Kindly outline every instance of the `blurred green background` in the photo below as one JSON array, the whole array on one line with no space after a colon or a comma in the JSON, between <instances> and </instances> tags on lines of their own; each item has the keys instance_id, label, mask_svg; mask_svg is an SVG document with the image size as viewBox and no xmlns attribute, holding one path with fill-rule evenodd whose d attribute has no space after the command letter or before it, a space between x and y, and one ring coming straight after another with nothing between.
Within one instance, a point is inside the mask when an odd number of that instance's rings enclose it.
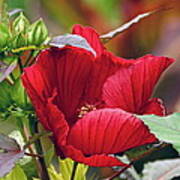
<instances>
[{"instance_id":1,"label":"blurred green background","mask_svg":"<svg viewBox=\"0 0 180 180\"><path fill-rule=\"evenodd\" d=\"M168 108L169 112L176 111L180 111L180 36L180 0L6 0L8 4L9 10L17 8L22 9L29 18L33 21L41 17L43 18L49 30L51 36L53 36L70 32L73 25L77 23L94 27L100 34L107 32L115 28L139 14L144 12L163 7L171 8L170 10L157 13L143 20L135 25L127 31L112 40L106 45L109 50L113 51L116 55L128 58L135 58L150 53L156 55L172 57L176 59L176 63L171 67L161 81L154 95L162 98Z\"/></svg>"}]
</instances>

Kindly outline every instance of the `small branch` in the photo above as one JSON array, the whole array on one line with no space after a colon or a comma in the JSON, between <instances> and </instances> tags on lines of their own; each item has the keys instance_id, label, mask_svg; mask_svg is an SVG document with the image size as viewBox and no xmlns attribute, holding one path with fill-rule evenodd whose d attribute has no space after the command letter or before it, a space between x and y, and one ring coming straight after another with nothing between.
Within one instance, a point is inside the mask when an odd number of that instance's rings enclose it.
<instances>
[{"instance_id":1,"label":"small branch","mask_svg":"<svg viewBox=\"0 0 180 180\"><path fill-rule=\"evenodd\" d=\"M141 20L145 18L161 11L172 9L171 7L161 7L161 8L141 14L137 15L136 17L124 24L114 30L111 31L111 32L101 35L100 37L103 43L107 43L110 40L126 30L127 30L133 25L137 23Z\"/></svg>"},{"instance_id":2,"label":"small branch","mask_svg":"<svg viewBox=\"0 0 180 180\"><path fill-rule=\"evenodd\" d=\"M34 51L35 50L31 50L27 59L26 60L25 65L24 63L24 67L26 67L31 59L33 55Z\"/></svg>"},{"instance_id":3,"label":"small branch","mask_svg":"<svg viewBox=\"0 0 180 180\"><path fill-rule=\"evenodd\" d=\"M78 164L78 162L74 162L73 168L71 176L71 179L69 180L74 180L76 171Z\"/></svg>"},{"instance_id":4,"label":"small branch","mask_svg":"<svg viewBox=\"0 0 180 180\"><path fill-rule=\"evenodd\" d=\"M39 177L43 180L50 180L50 179L47 169L45 162L44 157L41 156L39 157L38 158L41 165L41 177ZM37 140L36 145L37 149L36 147L38 153L42 153L42 148L40 140Z\"/></svg>"},{"instance_id":5,"label":"small branch","mask_svg":"<svg viewBox=\"0 0 180 180\"><path fill-rule=\"evenodd\" d=\"M18 56L18 63L21 74L23 73L23 67L22 62L20 56Z\"/></svg>"},{"instance_id":6,"label":"small branch","mask_svg":"<svg viewBox=\"0 0 180 180\"><path fill-rule=\"evenodd\" d=\"M33 157L39 157L37 158L44 157L42 155L29 153L25 153L25 155Z\"/></svg>"},{"instance_id":7,"label":"small branch","mask_svg":"<svg viewBox=\"0 0 180 180\"><path fill-rule=\"evenodd\" d=\"M30 66L35 62L35 58L34 57L31 61L30 63L29 61L29 66Z\"/></svg>"},{"instance_id":8,"label":"small branch","mask_svg":"<svg viewBox=\"0 0 180 180\"><path fill-rule=\"evenodd\" d=\"M132 166L133 162L132 162L126 166L119 171L114 174L114 175L107 179L108 180L113 180L114 178L118 176Z\"/></svg>"},{"instance_id":9,"label":"small branch","mask_svg":"<svg viewBox=\"0 0 180 180\"><path fill-rule=\"evenodd\" d=\"M114 175L107 179L108 180L112 180L117 177L121 174L126 170L132 166L135 162L142 159L148 155L149 155L154 152L159 150L169 145L169 144L161 142L160 141L160 145L159 143L158 146L152 148L146 151L146 152L139 156L133 159L127 166L123 168L119 171L114 174Z\"/></svg>"},{"instance_id":10,"label":"small branch","mask_svg":"<svg viewBox=\"0 0 180 180\"><path fill-rule=\"evenodd\" d=\"M23 125L23 133L24 131L23 135L26 141L26 143L29 139L29 132L27 128L26 129L25 125ZM36 169L41 169L41 166L38 160L37 161L37 157L32 156L33 158L34 164L35 162ZM35 154L34 150L31 144L30 146L29 144L28 149L30 153L28 153L29 154ZM40 177L40 172L39 171L37 172ZM27 153L24 153L26 154L27 156Z\"/></svg>"},{"instance_id":11,"label":"small branch","mask_svg":"<svg viewBox=\"0 0 180 180\"><path fill-rule=\"evenodd\" d=\"M38 159L41 166L41 168L40 172L41 176L40 179L45 180L50 180L50 179L47 169L44 157L39 157ZM46 133L48 132L41 132L43 133L39 133L40 134L36 137L38 138L33 139L36 141L35 144L36 150L38 154L43 154L43 151L41 143L40 138L41 137L48 134ZM37 121L34 128L35 133L37 133L37 135L39 131L38 129L38 125Z\"/></svg>"}]
</instances>

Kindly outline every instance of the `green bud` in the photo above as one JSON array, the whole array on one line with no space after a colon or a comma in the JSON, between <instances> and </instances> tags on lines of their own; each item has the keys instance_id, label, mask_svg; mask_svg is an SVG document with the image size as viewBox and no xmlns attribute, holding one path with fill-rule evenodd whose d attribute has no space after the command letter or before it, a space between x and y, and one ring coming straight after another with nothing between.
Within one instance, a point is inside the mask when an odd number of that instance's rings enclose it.
<instances>
[{"instance_id":1,"label":"green bud","mask_svg":"<svg viewBox=\"0 0 180 180\"><path fill-rule=\"evenodd\" d=\"M19 16L14 20L13 25L13 29L15 32L16 33L22 33L20 32L25 33L26 32L28 27L29 27L30 24L28 20L24 15L22 12L21 12Z\"/></svg>"},{"instance_id":2,"label":"green bud","mask_svg":"<svg viewBox=\"0 0 180 180\"><path fill-rule=\"evenodd\" d=\"M27 35L28 37L27 36L28 40L28 45L37 45L37 46L42 44L47 38L48 36L48 31L43 21L41 20L43 19L40 19L34 23L29 27Z\"/></svg>"},{"instance_id":3,"label":"green bud","mask_svg":"<svg viewBox=\"0 0 180 180\"><path fill-rule=\"evenodd\" d=\"M6 46L10 35L9 34L9 29L8 25L4 24L5 23L0 23L0 49L1 47L0 52L2 49L3 48Z\"/></svg>"}]
</instances>

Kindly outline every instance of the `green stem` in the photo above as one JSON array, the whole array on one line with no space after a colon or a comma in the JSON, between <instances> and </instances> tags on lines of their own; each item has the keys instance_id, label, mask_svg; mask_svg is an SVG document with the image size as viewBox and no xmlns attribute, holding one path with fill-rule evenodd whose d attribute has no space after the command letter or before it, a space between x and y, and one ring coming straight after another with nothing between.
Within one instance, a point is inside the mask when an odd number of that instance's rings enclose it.
<instances>
[{"instance_id":1,"label":"green stem","mask_svg":"<svg viewBox=\"0 0 180 180\"><path fill-rule=\"evenodd\" d=\"M48 45L42 45L38 47L33 45L32 46L28 46L22 47L16 49L12 49L12 53L18 53L23 51L32 50L41 50L51 47Z\"/></svg>"},{"instance_id":2,"label":"green stem","mask_svg":"<svg viewBox=\"0 0 180 180\"><path fill-rule=\"evenodd\" d=\"M41 156L38 158L41 166L41 173L40 171L41 175L40 179L45 180L50 180L50 179L47 169L43 155L41 158ZM41 139L37 139L35 145L37 153L38 154L43 154L43 151L42 146L40 140ZM37 134L38 132L38 121L35 125L35 129L34 129Z\"/></svg>"},{"instance_id":3,"label":"green stem","mask_svg":"<svg viewBox=\"0 0 180 180\"><path fill-rule=\"evenodd\" d=\"M76 171L78 164L78 162L74 162L73 168L71 176L71 179L69 180L74 180Z\"/></svg>"}]
</instances>

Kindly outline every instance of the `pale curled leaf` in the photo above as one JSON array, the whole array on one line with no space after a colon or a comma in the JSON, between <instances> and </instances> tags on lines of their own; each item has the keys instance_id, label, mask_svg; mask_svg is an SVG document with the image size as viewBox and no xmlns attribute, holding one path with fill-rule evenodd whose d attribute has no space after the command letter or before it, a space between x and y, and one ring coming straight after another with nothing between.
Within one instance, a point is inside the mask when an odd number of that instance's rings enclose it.
<instances>
[{"instance_id":1,"label":"pale curled leaf","mask_svg":"<svg viewBox=\"0 0 180 180\"><path fill-rule=\"evenodd\" d=\"M1 133L0 134L0 149L6 150L9 151L19 151L20 149L20 148L15 139L9 137Z\"/></svg>"},{"instance_id":2,"label":"pale curled leaf","mask_svg":"<svg viewBox=\"0 0 180 180\"><path fill-rule=\"evenodd\" d=\"M106 34L101 35L100 38L105 42L107 42L119 34L130 28L131 26L137 23L141 20L144 19L144 18L149 16L160 11L161 10L167 10L165 9L156 9L158 10L151 11L137 15L136 17L126 23L122 25L118 28L117 28Z\"/></svg>"},{"instance_id":3,"label":"pale curled leaf","mask_svg":"<svg viewBox=\"0 0 180 180\"><path fill-rule=\"evenodd\" d=\"M17 65L17 62L15 61L13 62L9 65L6 64L2 62L0 62L0 82L1 82L14 70Z\"/></svg>"},{"instance_id":4,"label":"pale curled leaf","mask_svg":"<svg viewBox=\"0 0 180 180\"><path fill-rule=\"evenodd\" d=\"M24 151L21 151L19 144L14 139L7 136L3 134L0 134L0 149L4 150L4 152L0 152L0 177L6 176L5 175L9 172L10 172L13 167L15 166L15 162L24 156Z\"/></svg>"},{"instance_id":5,"label":"pale curled leaf","mask_svg":"<svg viewBox=\"0 0 180 180\"><path fill-rule=\"evenodd\" d=\"M8 14L10 17L14 15L23 11L23 9L17 8L14 9L8 12Z\"/></svg>"},{"instance_id":6,"label":"pale curled leaf","mask_svg":"<svg viewBox=\"0 0 180 180\"><path fill-rule=\"evenodd\" d=\"M96 56L96 52L95 51L90 45L85 38L82 37L78 35L72 34L74 35L70 34L65 34L67 35L62 35L52 38L52 39L49 43L49 45L61 48L67 45L73 46L76 47L82 48L86 50L91 52L94 56Z\"/></svg>"},{"instance_id":7,"label":"pale curled leaf","mask_svg":"<svg viewBox=\"0 0 180 180\"><path fill-rule=\"evenodd\" d=\"M172 159L170 160L165 160L157 161L152 163L148 163L145 167L143 171L143 180L169 180L173 178L174 177L180 176L180 159Z\"/></svg>"},{"instance_id":8,"label":"pale curled leaf","mask_svg":"<svg viewBox=\"0 0 180 180\"><path fill-rule=\"evenodd\" d=\"M2 177L6 175L6 174L10 172L15 165L15 162L24 156L24 151L16 152L14 151L10 152L10 151L6 153L0 153L0 177Z\"/></svg>"}]
</instances>

